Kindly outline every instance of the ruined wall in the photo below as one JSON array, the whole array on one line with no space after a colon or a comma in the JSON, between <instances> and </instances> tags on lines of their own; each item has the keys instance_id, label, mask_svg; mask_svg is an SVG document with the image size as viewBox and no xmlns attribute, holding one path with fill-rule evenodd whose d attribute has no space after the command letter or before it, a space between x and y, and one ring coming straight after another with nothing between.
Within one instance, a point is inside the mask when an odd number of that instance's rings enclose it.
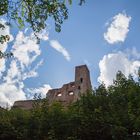
<instances>
[{"instance_id":1,"label":"ruined wall","mask_svg":"<svg viewBox=\"0 0 140 140\"><path fill-rule=\"evenodd\" d=\"M80 95L85 94L86 94L87 90L91 90L92 88L90 78L90 74L88 69L86 65L80 65L82 66L77 66L75 69L75 81L64 85L63 84L62 88L57 89L53 89L49 90L46 97L47 97L50 103L54 101L59 101L65 104L68 104L73 102L80 98Z\"/></svg>"},{"instance_id":2,"label":"ruined wall","mask_svg":"<svg viewBox=\"0 0 140 140\"><path fill-rule=\"evenodd\" d=\"M14 104L12 108L16 108L27 109L28 110L33 108L33 100L24 100L22 101L18 101L14 102Z\"/></svg>"},{"instance_id":3,"label":"ruined wall","mask_svg":"<svg viewBox=\"0 0 140 140\"><path fill-rule=\"evenodd\" d=\"M65 104L73 102L74 98L75 84L76 83L72 82L64 85L63 86L62 88L49 90L46 96L48 99L50 103L54 101L59 101Z\"/></svg>"},{"instance_id":4,"label":"ruined wall","mask_svg":"<svg viewBox=\"0 0 140 140\"><path fill-rule=\"evenodd\" d=\"M63 88L53 89L49 90L47 94L46 95L47 100L48 98L49 103L53 103L51 102L56 101L62 102L65 105L69 104L73 102L74 102L80 98L80 95L88 93L87 92L87 90L91 90L92 88L90 78L90 74L88 69L86 65L80 65L82 66L77 66L75 69L75 81L67 84L65 84L61 87ZM33 105L33 100L28 100L24 101L16 101L13 106L14 107L16 108L17 107L24 109L31 109Z\"/></svg>"}]
</instances>

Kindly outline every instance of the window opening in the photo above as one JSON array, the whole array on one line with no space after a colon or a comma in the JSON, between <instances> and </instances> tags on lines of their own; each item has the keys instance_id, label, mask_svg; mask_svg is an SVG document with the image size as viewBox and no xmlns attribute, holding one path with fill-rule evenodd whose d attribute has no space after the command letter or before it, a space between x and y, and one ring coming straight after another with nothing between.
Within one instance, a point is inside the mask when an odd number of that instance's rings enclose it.
<instances>
[{"instance_id":1,"label":"window opening","mask_svg":"<svg viewBox=\"0 0 140 140\"><path fill-rule=\"evenodd\" d=\"M69 92L69 95L73 95L74 94L71 90L71 92Z\"/></svg>"},{"instance_id":2,"label":"window opening","mask_svg":"<svg viewBox=\"0 0 140 140\"><path fill-rule=\"evenodd\" d=\"M83 78L80 78L80 82L83 83Z\"/></svg>"},{"instance_id":3,"label":"window opening","mask_svg":"<svg viewBox=\"0 0 140 140\"><path fill-rule=\"evenodd\" d=\"M60 93L58 93L57 96L60 97L63 95Z\"/></svg>"},{"instance_id":4,"label":"window opening","mask_svg":"<svg viewBox=\"0 0 140 140\"><path fill-rule=\"evenodd\" d=\"M78 87L79 91L81 88L79 85Z\"/></svg>"}]
</instances>

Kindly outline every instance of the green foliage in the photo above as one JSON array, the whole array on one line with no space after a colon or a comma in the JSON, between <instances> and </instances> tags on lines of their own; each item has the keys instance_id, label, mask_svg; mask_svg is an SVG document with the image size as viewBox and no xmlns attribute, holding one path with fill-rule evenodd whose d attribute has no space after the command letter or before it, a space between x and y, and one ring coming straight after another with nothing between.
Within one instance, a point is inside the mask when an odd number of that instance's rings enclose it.
<instances>
[{"instance_id":1,"label":"green foliage","mask_svg":"<svg viewBox=\"0 0 140 140\"><path fill-rule=\"evenodd\" d=\"M10 22L10 20L14 20L17 24L19 28L23 28L27 23L33 30L33 31L38 32L46 27L46 22L50 16L54 20L55 24L55 30L58 32L62 31L61 30L61 26L64 20L66 20L68 17L68 10L66 4L66 0L1 0L0 3L0 17L6 14ZM84 0L80 0L80 5L86 1ZM69 4L72 4L72 0L67 0Z\"/></svg>"},{"instance_id":2,"label":"green foliage","mask_svg":"<svg viewBox=\"0 0 140 140\"><path fill-rule=\"evenodd\" d=\"M37 37L37 33L46 28L47 23L46 22L49 18L53 19L55 24L55 28L56 32L60 32L61 30L61 25L63 24L64 20L68 19L68 11L66 3L66 0L0 0L0 16L4 16L6 15L8 22L9 20L8 25L13 19L17 25L19 29L21 29L25 27L25 25L26 25L31 28L34 32L34 33L39 43L40 39ZM7 35L1 35L0 38L0 43L2 44L9 41L10 37ZM5 54L0 51L0 58L5 58L13 56L13 54L11 53L7 53ZM6 27L4 25L0 23L0 27L2 30ZM84 0L80 0L80 5L86 1ZM70 5L72 4L72 0L67 0Z\"/></svg>"},{"instance_id":3,"label":"green foliage","mask_svg":"<svg viewBox=\"0 0 140 140\"><path fill-rule=\"evenodd\" d=\"M10 37L7 35L6 36L2 35L0 37L0 43L3 44L5 42L9 41Z\"/></svg>"},{"instance_id":4,"label":"green foliage","mask_svg":"<svg viewBox=\"0 0 140 140\"><path fill-rule=\"evenodd\" d=\"M1 0L0 3L0 16L6 14L8 11L8 0Z\"/></svg>"},{"instance_id":5,"label":"green foliage","mask_svg":"<svg viewBox=\"0 0 140 140\"><path fill-rule=\"evenodd\" d=\"M0 51L0 59L5 58L9 58L13 56L13 53L12 52L8 52L2 53L4 52ZM4 43L9 41L10 40L10 36L8 35L1 35L0 38L0 44L4 44ZM5 26L4 25L0 23L0 26L1 30L4 30Z\"/></svg>"},{"instance_id":6,"label":"green foliage","mask_svg":"<svg viewBox=\"0 0 140 140\"><path fill-rule=\"evenodd\" d=\"M12 52L8 52L4 53L0 51L0 59L5 58L9 58L13 57L13 53Z\"/></svg>"},{"instance_id":7,"label":"green foliage","mask_svg":"<svg viewBox=\"0 0 140 140\"><path fill-rule=\"evenodd\" d=\"M2 44L9 41L10 39L9 35L1 35L0 38L0 43ZM4 25L0 23L0 27L2 31L3 29L4 31L5 27Z\"/></svg>"},{"instance_id":8,"label":"green foliage","mask_svg":"<svg viewBox=\"0 0 140 140\"><path fill-rule=\"evenodd\" d=\"M5 140L5 139L24 140L22 139L31 140L94 140L129 140L133 140L140 139L140 92L140 88L139 81L134 81L132 75L127 78L120 72L118 72L114 84L107 88L102 84L95 90L93 92L89 92L83 96L76 102L69 106L65 107L59 102L55 102L51 104L45 99L40 100L40 96L36 96L35 104L33 109L27 111L18 109L14 109L8 110L0 109L0 139Z\"/></svg>"}]
</instances>

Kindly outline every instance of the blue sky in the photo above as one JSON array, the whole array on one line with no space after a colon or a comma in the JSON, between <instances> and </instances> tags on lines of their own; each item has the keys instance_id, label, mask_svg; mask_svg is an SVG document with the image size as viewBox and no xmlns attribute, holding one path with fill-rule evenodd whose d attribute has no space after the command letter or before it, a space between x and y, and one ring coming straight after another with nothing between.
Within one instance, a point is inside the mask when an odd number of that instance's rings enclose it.
<instances>
[{"instance_id":1,"label":"blue sky","mask_svg":"<svg viewBox=\"0 0 140 140\"><path fill-rule=\"evenodd\" d=\"M120 70L127 76L131 74L136 77L138 67L140 67L140 46L139 48L140 41L139 37L140 29L140 20L139 15L140 11L139 4L140 6L140 1L136 0L103 0L105 1L97 0L87 0L83 6L79 6L75 1L69 8L69 18L63 23L61 32L59 33L55 32L54 27L54 22L51 20L48 21L48 29L40 34L42 40L39 45L35 45L35 40L31 33L30 29L25 29L21 31L14 25L10 28L8 26L5 32L11 35L11 42L5 44L9 50L11 50L15 53L15 57L10 60L1 60L1 65L0 72L1 76L0 97L0 105L4 106L7 101L9 105L12 105L15 100L32 98L33 94L35 93L43 92L43 98L46 92L49 88L55 88L60 87L64 84L74 80L74 69L76 65L87 64L89 68L93 87L96 87L103 81L107 86L110 85L115 77L115 73Z\"/></svg>"}]
</instances>

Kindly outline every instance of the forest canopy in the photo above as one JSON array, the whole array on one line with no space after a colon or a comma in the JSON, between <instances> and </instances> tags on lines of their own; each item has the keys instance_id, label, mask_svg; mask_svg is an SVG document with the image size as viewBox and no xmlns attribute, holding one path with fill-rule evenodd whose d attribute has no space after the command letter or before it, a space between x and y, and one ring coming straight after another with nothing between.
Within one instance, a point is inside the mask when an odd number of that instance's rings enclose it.
<instances>
[{"instance_id":1,"label":"forest canopy","mask_svg":"<svg viewBox=\"0 0 140 140\"><path fill-rule=\"evenodd\" d=\"M96 89L87 93L87 94L83 96L76 102L72 104L65 108L60 102L55 102L49 106L47 99L42 100L41 106L36 99L34 103L34 108L31 110L22 110L17 108L9 110L0 109L0 139L3 140L7 139L20 140L26 139L27 140L94 140L127 140L135 140L140 138L140 80L136 81L130 75L128 79L120 72L118 72L114 84L107 88L102 84Z\"/></svg>"}]
</instances>

